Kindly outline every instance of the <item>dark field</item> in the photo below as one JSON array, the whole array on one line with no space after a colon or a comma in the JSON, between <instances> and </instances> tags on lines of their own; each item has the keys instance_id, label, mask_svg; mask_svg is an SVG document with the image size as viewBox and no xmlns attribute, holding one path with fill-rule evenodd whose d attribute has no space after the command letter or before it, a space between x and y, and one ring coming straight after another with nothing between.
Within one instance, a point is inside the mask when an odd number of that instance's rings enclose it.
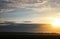
<instances>
[{"instance_id":1,"label":"dark field","mask_svg":"<svg viewBox=\"0 0 60 39\"><path fill-rule=\"evenodd\" d=\"M48 24L13 24L13 25L0 25L0 38L4 38L5 37L5 38L21 38L21 39L59 39L60 38L60 34L57 33L50 32L51 30L50 30L52 28L50 27L51 25ZM46 32L48 32L47 34ZM49 30L47 31L47 30ZM49 27L48 27L49 26ZM46 31L46 32L45 31ZM49 33L50 32L50 33Z\"/></svg>"},{"instance_id":2,"label":"dark field","mask_svg":"<svg viewBox=\"0 0 60 39\"><path fill-rule=\"evenodd\" d=\"M28 39L60 39L60 35L55 33L33 33L21 32L0 32L0 38L15 38Z\"/></svg>"}]
</instances>

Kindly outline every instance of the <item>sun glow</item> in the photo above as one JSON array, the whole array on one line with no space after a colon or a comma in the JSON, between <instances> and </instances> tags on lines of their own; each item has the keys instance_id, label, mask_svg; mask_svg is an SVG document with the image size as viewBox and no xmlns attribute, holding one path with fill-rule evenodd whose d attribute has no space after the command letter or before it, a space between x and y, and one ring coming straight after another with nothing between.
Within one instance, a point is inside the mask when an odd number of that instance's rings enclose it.
<instances>
[{"instance_id":1,"label":"sun glow","mask_svg":"<svg viewBox=\"0 0 60 39\"><path fill-rule=\"evenodd\" d=\"M59 18L55 18L52 23L52 26L56 27L60 27L60 19Z\"/></svg>"}]
</instances>

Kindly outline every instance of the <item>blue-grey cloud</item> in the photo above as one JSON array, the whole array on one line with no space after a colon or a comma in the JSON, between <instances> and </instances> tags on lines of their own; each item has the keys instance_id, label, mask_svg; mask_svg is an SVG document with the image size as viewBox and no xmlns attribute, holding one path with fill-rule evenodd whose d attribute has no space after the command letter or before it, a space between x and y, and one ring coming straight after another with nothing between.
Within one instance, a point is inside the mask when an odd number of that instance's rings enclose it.
<instances>
[{"instance_id":1,"label":"blue-grey cloud","mask_svg":"<svg viewBox=\"0 0 60 39\"><path fill-rule=\"evenodd\" d=\"M60 0L1 0L0 3L0 18L3 18L7 20L13 20L17 21L22 20L32 20L33 18L33 21L36 20L34 21L39 20L41 19L39 18L44 19L44 17L51 16L55 15L56 17L58 12L59 14L60 10ZM42 2L41 3L41 1L42 1ZM10 11L12 12L9 12ZM4 13L3 14L3 12L4 12ZM6 12L6 13L5 14L5 12Z\"/></svg>"},{"instance_id":2,"label":"blue-grey cloud","mask_svg":"<svg viewBox=\"0 0 60 39\"><path fill-rule=\"evenodd\" d=\"M54 7L52 8L56 7L60 7L60 0L0 0L0 11L2 12L6 11L17 8L40 8L43 7L41 8L46 7L48 6L49 7Z\"/></svg>"},{"instance_id":3,"label":"blue-grey cloud","mask_svg":"<svg viewBox=\"0 0 60 39\"><path fill-rule=\"evenodd\" d=\"M35 7L35 8L37 7L33 4L38 3L42 3L44 1L40 0L0 0L0 12L5 12L10 10L11 12L11 9L21 8L25 7L29 7L30 8Z\"/></svg>"}]
</instances>

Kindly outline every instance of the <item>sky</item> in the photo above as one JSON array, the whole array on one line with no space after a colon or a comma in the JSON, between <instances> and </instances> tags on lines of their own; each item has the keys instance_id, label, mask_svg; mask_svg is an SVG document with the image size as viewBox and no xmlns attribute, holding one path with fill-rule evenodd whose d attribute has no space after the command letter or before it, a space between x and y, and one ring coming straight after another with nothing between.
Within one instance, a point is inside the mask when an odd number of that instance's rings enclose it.
<instances>
[{"instance_id":1,"label":"sky","mask_svg":"<svg viewBox=\"0 0 60 39\"><path fill-rule=\"evenodd\" d=\"M13 21L19 23L25 21L31 21L33 23L49 23L54 20L52 19L55 18L60 18L60 0L0 0L0 22L9 21Z\"/></svg>"}]
</instances>

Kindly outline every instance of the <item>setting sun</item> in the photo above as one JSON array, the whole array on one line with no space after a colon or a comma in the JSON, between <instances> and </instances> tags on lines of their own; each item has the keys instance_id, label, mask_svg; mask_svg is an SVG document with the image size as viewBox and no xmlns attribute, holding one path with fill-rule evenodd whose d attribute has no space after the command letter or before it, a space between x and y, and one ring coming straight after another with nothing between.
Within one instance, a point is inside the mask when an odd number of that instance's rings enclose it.
<instances>
[{"instance_id":1,"label":"setting sun","mask_svg":"<svg viewBox=\"0 0 60 39\"><path fill-rule=\"evenodd\" d=\"M56 27L60 27L60 19L59 18L55 18L52 23L52 26Z\"/></svg>"}]
</instances>

